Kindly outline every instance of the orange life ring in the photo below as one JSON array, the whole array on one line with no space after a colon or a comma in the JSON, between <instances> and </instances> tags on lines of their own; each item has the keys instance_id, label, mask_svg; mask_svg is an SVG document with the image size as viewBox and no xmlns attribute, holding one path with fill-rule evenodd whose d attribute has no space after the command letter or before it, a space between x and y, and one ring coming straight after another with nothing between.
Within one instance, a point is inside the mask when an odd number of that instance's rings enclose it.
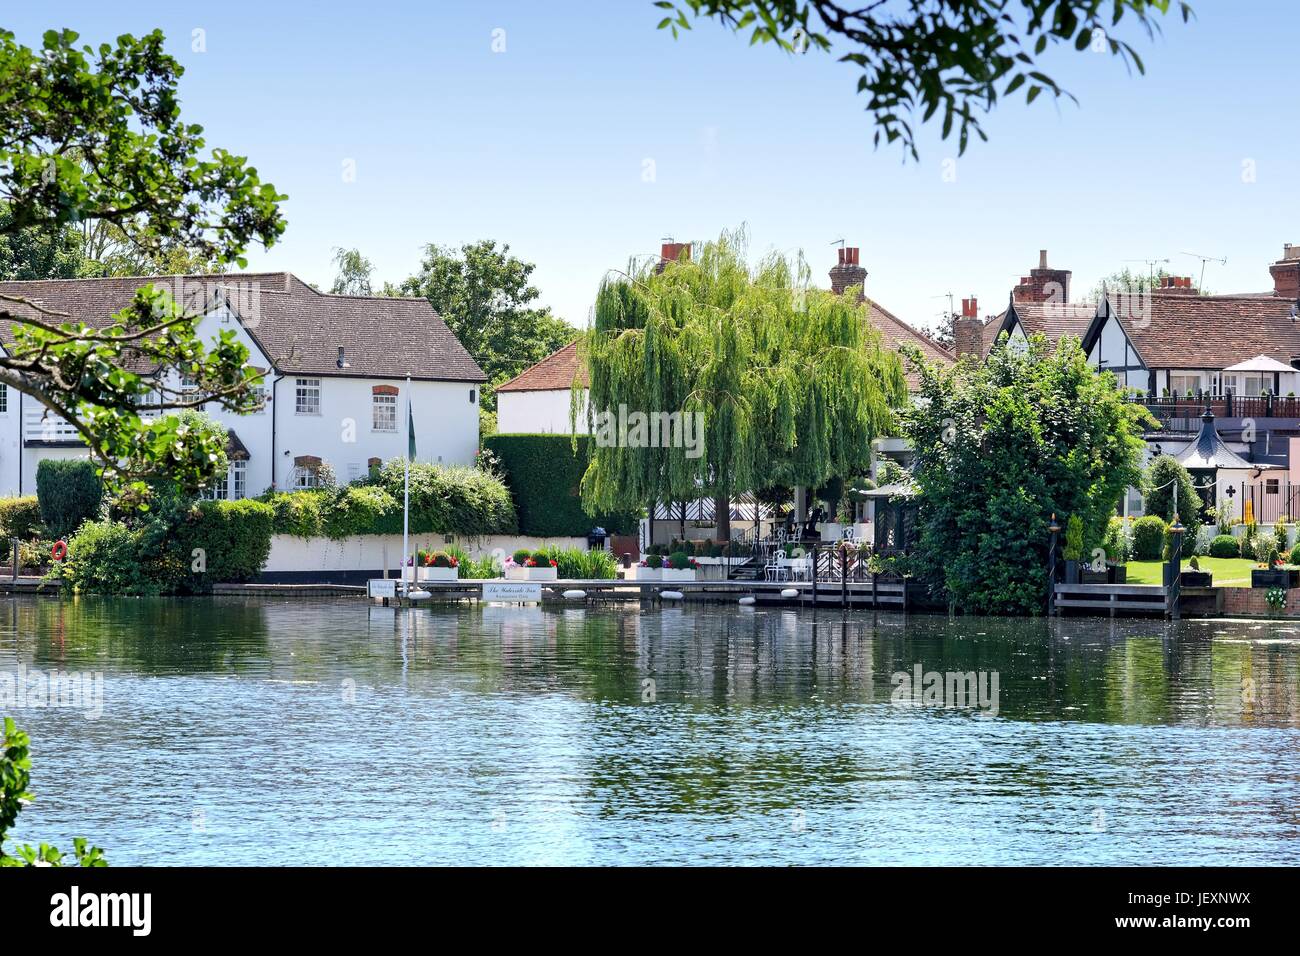
<instances>
[{"instance_id":1,"label":"orange life ring","mask_svg":"<svg viewBox=\"0 0 1300 956\"><path fill-rule=\"evenodd\" d=\"M66 543L62 540L58 540L53 545L51 551L52 558L56 561L61 561L66 557L68 549Z\"/></svg>"}]
</instances>

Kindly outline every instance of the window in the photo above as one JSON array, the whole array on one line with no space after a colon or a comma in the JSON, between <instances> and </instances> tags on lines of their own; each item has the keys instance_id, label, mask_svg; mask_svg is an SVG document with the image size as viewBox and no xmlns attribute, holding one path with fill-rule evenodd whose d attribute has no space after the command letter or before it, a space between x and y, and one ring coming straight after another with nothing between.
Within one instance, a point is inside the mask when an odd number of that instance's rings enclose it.
<instances>
[{"instance_id":1,"label":"window","mask_svg":"<svg viewBox=\"0 0 1300 956\"><path fill-rule=\"evenodd\" d=\"M1279 492L1279 479L1274 478L1265 480L1265 493L1271 495L1277 495Z\"/></svg>"},{"instance_id":2,"label":"window","mask_svg":"<svg viewBox=\"0 0 1300 956\"><path fill-rule=\"evenodd\" d=\"M306 455L295 457L294 462L295 467L292 476L292 487L296 489L308 489L321 487L321 478L322 460L316 456Z\"/></svg>"},{"instance_id":3,"label":"window","mask_svg":"<svg viewBox=\"0 0 1300 956\"><path fill-rule=\"evenodd\" d=\"M470 404L474 404L476 400L476 390L472 388L469 391L469 400Z\"/></svg>"},{"instance_id":4,"label":"window","mask_svg":"<svg viewBox=\"0 0 1300 956\"><path fill-rule=\"evenodd\" d=\"M198 384L194 377L186 373L182 373L180 377L180 390L182 394L188 396L198 391Z\"/></svg>"},{"instance_id":5,"label":"window","mask_svg":"<svg viewBox=\"0 0 1300 956\"><path fill-rule=\"evenodd\" d=\"M0 382L0 414L7 414L8 410L7 385Z\"/></svg>"},{"instance_id":6,"label":"window","mask_svg":"<svg viewBox=\"0 0 1300 956\"><path fill-rule=\"evenodd\" d=\"M213 484L203 491L201 497L210 500L230 500L241 499L246 496L246 486L247 462L243 460L230 462L228 473L214 480Z\"/></svg>"},{"instance_id":7,"label":"window","mask_svg":"<svg viewBox=\"0 0 1300 956\"><path fill-rule=\"evenodd\" d=\"M298 378L296 382L296 401L295 412L299 415L321 415L321 380L317 378Z\"/></svg>"},{"instance_id":8,"label":"window","mask_svg":"<svg viewBox=\"0 0 1300 956\"><path fill-rule=\"evenodd\" d=\"M397 428L396 403L397 399L396 395L375 393L372 397L372 430L379 432L395 432Z\"/></svg>"},{"instance_id":9,"label":"window","mask_svg":"<svg viewBox=\"0 0 1300 956\"><path fill-rule=\"evenodd\" d=\"M1193 396L1203 388L1201 375L1197 374L1170 374L1170 392L1180 397Z\"/></svg>"}]
</instances>

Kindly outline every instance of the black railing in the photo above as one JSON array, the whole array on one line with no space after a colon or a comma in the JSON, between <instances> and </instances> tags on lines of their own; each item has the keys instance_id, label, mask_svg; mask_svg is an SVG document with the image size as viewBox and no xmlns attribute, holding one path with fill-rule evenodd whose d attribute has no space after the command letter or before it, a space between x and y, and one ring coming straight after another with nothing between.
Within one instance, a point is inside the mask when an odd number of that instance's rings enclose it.
<instances>
[{"instance_id":1,"label":"black railing","mask_svg":"<svg viewBox=\"0 0 1300 956\"><path fill-rule=\"evenodd\" d=\"M1300 398L1292 396L1257 396L1247 397L1230 395L1194 396L1148 396L1131 396L1130 400L1143 404L1159 419L1182 418L1195 419L1202 415L1207 405L1217 419L1232 418L1300 418Z\"/></svg>"}]
</instances>

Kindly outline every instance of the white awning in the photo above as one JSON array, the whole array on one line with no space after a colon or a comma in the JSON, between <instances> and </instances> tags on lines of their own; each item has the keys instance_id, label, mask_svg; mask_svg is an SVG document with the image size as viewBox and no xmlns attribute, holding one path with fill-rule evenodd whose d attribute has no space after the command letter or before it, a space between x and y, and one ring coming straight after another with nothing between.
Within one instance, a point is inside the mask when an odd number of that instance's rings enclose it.
<instances>
[{"instance_id":1,"label":"white awning","mask_svg":"<svg viewBox=\"0 0 1300 956\"><path fill-rule=\"evenodd\" d=\"M1223 370L1229 372L1291 372L1297 370L1268 356L1260 355L1248 360L1238 363Z\"/></svg>"}]
</instances>

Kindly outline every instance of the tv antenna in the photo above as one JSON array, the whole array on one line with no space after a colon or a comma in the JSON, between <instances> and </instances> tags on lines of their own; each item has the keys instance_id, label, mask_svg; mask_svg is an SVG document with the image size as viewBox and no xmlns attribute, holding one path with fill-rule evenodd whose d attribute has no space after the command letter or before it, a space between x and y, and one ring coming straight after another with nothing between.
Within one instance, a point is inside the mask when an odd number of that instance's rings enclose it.
<instances>
[{"instance_id":1,"label":"tv antenna","mask_svg":"<svg viewBox=\"0 0 1300 956\"><path fill-rule=\"evenodd\" d=\"M1207 256L1195 253L1187 252L1183 252L1179 254L1190 256L1201 260L1201 269L1200 278L1198 281L1198 292L1203 288L1203 281L1205 265L1209 260L1225 266L1227 261L1226 257L1219 257Z\"/></svg>"},{"instance_id":2,"label":"tv antenna","mask_svg":"<svg viewBox=\"0 0 1300 956\"><path fill-rule=\"evenodd\" d=\"M949 308L947 317L950 318L955 317L954 294L950 292L948 292L941 294L928 297L934 299L948 298Z\"/></svg>"},{"instance_id":3,"label":"tv antenna","mask_svg":"<svg viewBox=\"0 0 1300 956\"><path fill-rule=\"evenodd\" d=\"M1121 261L1128 262L1142 262L1148 265L1149 278L1154 279L1154 269L1156 265L1161 263L1166 264L1170 263L1170 258L1135 258L1131 259L1126 259Z\"/></svg>"}]
</instances>

